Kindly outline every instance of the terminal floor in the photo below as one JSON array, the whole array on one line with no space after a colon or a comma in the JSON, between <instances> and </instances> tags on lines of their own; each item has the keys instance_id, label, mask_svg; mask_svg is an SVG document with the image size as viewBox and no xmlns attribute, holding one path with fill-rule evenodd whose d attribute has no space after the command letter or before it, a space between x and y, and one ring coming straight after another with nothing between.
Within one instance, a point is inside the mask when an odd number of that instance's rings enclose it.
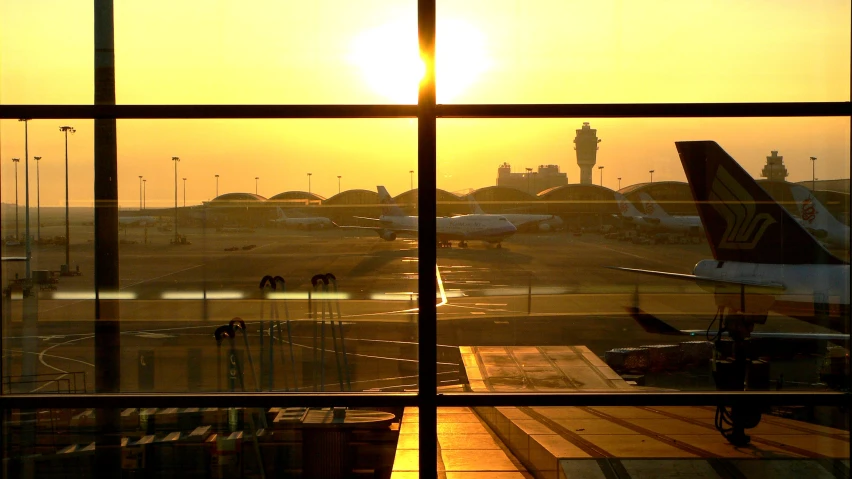
<instances>
[{"instance_id":1,"label":"terminal floor","mask_svg":"<svg viewBox=\"0 0 852 479\"><path fill-rule=\"evenodd\" d=\"M438 413L438 477L455 478L493 477L502 478L540 477L545 478L580 477L623 478L682 477L731 478L758 477L799 477L820 478L849 477L849 432L778 417L765 417L757 427L748 431L753 439L749 446L737 448L728 443L713 427L714 408L698 407L485 407L474 410L467 408L441 408ZM392 478L418 477L418 410L407 407L403 416Z\"/></svg>"}]
</instances>

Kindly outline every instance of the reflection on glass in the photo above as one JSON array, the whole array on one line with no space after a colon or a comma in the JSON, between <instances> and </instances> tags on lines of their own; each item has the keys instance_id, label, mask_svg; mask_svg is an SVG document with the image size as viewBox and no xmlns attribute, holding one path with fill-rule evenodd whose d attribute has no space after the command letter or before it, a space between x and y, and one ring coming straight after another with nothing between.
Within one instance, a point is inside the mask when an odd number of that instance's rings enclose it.
<instances>
[{"instance_id":1,"label":"reflection on glass","mask_svg":"<svg viewBox=\"0 0 852 479\"><path fill-rule=\"evenodd\" d=\"M121 410L119 430L121 448L111 452L120 455L121 473L132 476L171 475L178 473L186 477L351 477L386 477L393 466L394 451L398 440L402 410L332 408L328 409L271 407L259 409L231 408L125 408ZM3 477L35 477L64 476L78 478L99 477L103 475L102 464L96 469L95 447L110 437L97 426L97 409L35 409L9 411L5 423L3 443L14 442L14 447L3 450Z\"/></svg>"},{"instance_id":2,"label":"reflection on glass","mask_svg":"<svg viewBox=\"0 0 852 479\"><path fill-rule=\"evenodd\" d=\"M481 423L476 428L488 428L491 435L483 437L477 452L463 446L449 446L463 451L442 451L445 459L454 457L452 452L489 457L493 437L503 445L525 469L538 477L608 477L607 471L615 470L631 477L660 477L676 473L706 477L723 477L732 473L744 477L765 477L782 475L791 470L812 472L818 477L835 477L837 465L849 457L848 414L829 408L766 408L761 423L753 429L752 441L748 448L737 447L725 441L718 433L714 424L715 407L642 407L478 407L473 409ZM461 433L448 437L447 444L473 444L477 437L469 425L458 422L454 415L439 415L439 429L443 418L447 426L455 422ZM497 461L493 461L492 471L503 470Z\"/></svg>"},{"instance_id":3,"label":"reflection on glass","mask_svg":"<svg viewBox=\"0 0 852 479\"><path fill-rule=\"evenodd\" d=\"M380 183L401 192L413 185L415 122L408 120L328 121L118 121L119 125L119 291L99 291L100 298L120 301L121 391L280 391L284 392L399 391L417 387L417 243L411 234L389 242L381 221L382 204L375 186ZM76 134L69 135L70 215L70 263L65 262L64 137L55 121L31 120L28 151L40 155L40 205L30 187L31 278L26 277L26 261L5 261L25 257L23 187L18 212L20 236L15 239L15 181L24 184L24 162L3 164L3 232L11 235L3 243L3 393L57 392L66 393L94 392L95 344L94 231L92 205L92 122L75 123ZM0 127L13 134L2 153L23 149L23 131L17 122L3 122ZM414 190L397 199L401 206L412 211ZM336 137L347 149L324 141ZM36 187L35 168L29 180Z\"/></svg>"}]
</instances>

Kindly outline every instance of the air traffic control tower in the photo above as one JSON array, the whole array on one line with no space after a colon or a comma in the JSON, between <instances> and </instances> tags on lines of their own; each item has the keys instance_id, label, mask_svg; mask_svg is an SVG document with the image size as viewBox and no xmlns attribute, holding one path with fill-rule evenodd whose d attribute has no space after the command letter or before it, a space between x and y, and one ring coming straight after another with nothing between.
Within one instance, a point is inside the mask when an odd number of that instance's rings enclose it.
<instances>
[{"instance_id":1,"label":"air traffic control tower","mask_svg":"<svg viewBox=\"0 0 852 479\"><path fill-rule=\"evenodd\" d=\"M577 159L577 163L580 168L580 184L593 184L592 173L593 168L596 163L596 153L598 149L598 144L602 140L596 137L596 129L591 129L589 122L584 122L582 128L576 130L576 136L574 140Z\"/></svg>"}]
</instances>

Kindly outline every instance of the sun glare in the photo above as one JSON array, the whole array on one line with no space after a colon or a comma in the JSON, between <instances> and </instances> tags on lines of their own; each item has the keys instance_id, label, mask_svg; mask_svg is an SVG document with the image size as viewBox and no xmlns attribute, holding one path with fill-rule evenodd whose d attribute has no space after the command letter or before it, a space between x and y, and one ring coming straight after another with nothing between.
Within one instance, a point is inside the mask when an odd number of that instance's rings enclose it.
<instances>
[{"instance_id":1,"label":"sun glare","mask_svg":"<svg viewBox=\"0 0 852 479\"><path fill-rule=\"evenodd\" d=\"M378 93L397 103L416 103L419 83L425 72L425 65L418 53L416 26L398 22L371 29L354 39L350 60L361 68L366 82ZM456 20L439 21L436 39L436 51L437 99L439 103L450 102L472 85L489 68L484 36L469 24Z\"/></svg>"}]
</instances>

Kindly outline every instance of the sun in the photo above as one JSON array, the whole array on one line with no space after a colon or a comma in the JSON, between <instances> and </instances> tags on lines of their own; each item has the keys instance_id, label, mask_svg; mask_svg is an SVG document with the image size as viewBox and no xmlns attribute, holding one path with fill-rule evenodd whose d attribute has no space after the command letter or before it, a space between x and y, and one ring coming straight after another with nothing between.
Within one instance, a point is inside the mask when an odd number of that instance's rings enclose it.
<instances>
[{"instance_id":1,"label":"sun","mask_svg":"<svg viewBox=\"0 0 852 479\"><path fill-rule=\"evenodd\" d=\"M361 69L365 80L373 90L396 103L416 103L419 83L425 72L425 64L419 56L416 23L394 22L374 28L363 33L353 41L350 60ZM458 20L440 20L436 34L436 50L437 102L446 103L454 100L476 81L489 67L485 38L471 24Z\"/></svg>"}]
</instances>

